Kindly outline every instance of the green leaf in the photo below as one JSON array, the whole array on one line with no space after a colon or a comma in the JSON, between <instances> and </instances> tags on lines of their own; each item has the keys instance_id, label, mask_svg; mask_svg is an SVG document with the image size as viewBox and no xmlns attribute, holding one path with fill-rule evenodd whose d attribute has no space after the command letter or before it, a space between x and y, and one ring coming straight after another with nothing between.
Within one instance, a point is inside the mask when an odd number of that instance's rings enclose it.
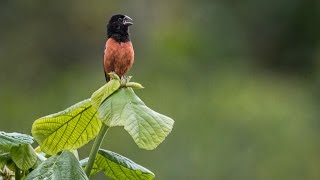
<instances>
[{"instance_id":1,"label":"green leaf","mask_svg":"<svg viewBox=\"0 0 320 180\"><path fill-rule=\"evenodd\" d=\"M31 145L27 144L23 145L21 145L17 147L12 147L10 153L12 157L12 159L19 169L23 170L27 170L34 166L37 161L37 156L33 149Z\"/></svg>"},{"instance_id":2,"label":"green leaf","mask_svg":"<svg viewBox=\"0 0 320 180\"><path fill-rule=\"evenodd\" d=\"M151 171L137 164L131 160L123 156L118 154L111 151L100 149L94 163L93 170L92 168L91 174L93 175L99 172L100 171L104 171L105 175L113 179L120 179L145 180L149 180L154 178L155 176ZM80 162L84 167L88 161L88 157Z\"/></svg>"},{"instance_id":3,"label":"green leaf","mask_svg":"<svg viewBox=\"0 0 320 180\"><path fill-rule=\"evenodd\" d=\"M143 89L144 88L141 84L134 82L128 82L127 84L126 82L126 87L131 87L137 89Z\"/></svg>"},{"instance_id":4,"label":"green leaf","mask_svg":"<svg viewBox=\"0 0 320 180\"><path fill-rule=\"evenodd\" d=\"M35 169L44 161L46 160L42 157L44 156L38 155L37 156L37 160L33 167L31 168L33 169Z\"/></svg>"},{"instance_id":5,"label":"green leaf","mask_svg":"<svg viewBox=\"0 0 320 180\"><path fill-rule=\"evenodd\" d=\"M87 143L95 137L99 131L101 127L101 121L97 119L96 114L96 110L92 107L90 99L88 99L74 105L63 111L47 116L41 118L37 120L33 123L32 129L32 133L35 139L39 144L42 151L48 154L52 155L57 153L63 150L72 150L77 149Z\"/></svg>"},{"instance_id":6,"label":"green leaf","mask_svg":"<svg viewBox=\"0 0 320 180\"><path fill-rule=\"evenodd\" d=\"M0 169L5 165L6 165L9 160L11 160L11 156L10 153L3 153L1 154L0 155Z\"/></svg>"},{"instance_id":7,"label":"green leaf","mask_svg":"<svg viewBox=\"0 0 320 180\"><path fill-rule=\"evenodd\" d=\"M134 92L131 88L122 88L105 100L101 105L98 111L98 116L106 125L111 127L116 126L124 126L124 129L131 135L135 142L139 147L144 149L151 150L157 147L165 138L171 131L173 127L174 121L170 118L154 111L146 106L142 101Z\"/></svg>"},{"instance_id":8,"label":"green leaf","mask_svg":"<svg viewBox=\"0 0 320 180\"><path fill-rule=\"evenodd\" d=\"M102 102L113 93L120 88L120 80L115 79L111 79L110 81L93 93L91 97L91 103L93 107L93 108L97 110Z\"/></svg>"},{"instance_id":9,"label":"green leaf","mask_svg":"<svg viewBox=\"0 0 320 180\"><path fill-rule=\"evenodd\" d=\"M60 155L56 155L51 157L45 161L41 164L26 177L25 180L41 180L45 179L46 180L88 180L88 179L80 165L78 161L72 153L68 151L63 151Z\"/></svg>"},{"instance_id":10,"label":"green leaf","mask_svg":"<svg viewBox=\"0 0 320 180\"><path fill-rule=\"evenodd\" d=\"M115 72L111 72L107 74L111 77L109 78L113 79L120 80L120 78Z\"/></svg>"},{"instance_id":11,"label":"green leaf","mask_svg":"<svg viewBox=\"0 0 320 180\"><path fill-rule=\"evenodd\" d=\"M33 138L30 136L25 134L15 133L6 133L2 131L0 131L0 152L6 152L10 151L11 147L16 146L17 146L25 144L32 144L33 142Z\"/></svg>"}]
</instances>

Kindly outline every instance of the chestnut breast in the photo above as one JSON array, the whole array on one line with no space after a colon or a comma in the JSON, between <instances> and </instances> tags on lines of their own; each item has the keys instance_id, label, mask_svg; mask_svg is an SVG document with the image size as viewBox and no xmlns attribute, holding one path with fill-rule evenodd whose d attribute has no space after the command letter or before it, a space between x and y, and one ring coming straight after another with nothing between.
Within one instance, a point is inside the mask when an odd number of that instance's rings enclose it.
<instances>
[{"instance_id":1,"label":"chestnut breast","mask_svg":"<svg viewBox=\"0 0 320 180\"><path fill-rule=\"evenodd\" d=\"M104 54L104 69L106 73L112 72L112 71L116 73L120 77L124 75L132 66L134 61L134 52L133 47L131 41L125 42L118 42L111 38L109 38L106 43Z\"/></svg>"}]
</instances>

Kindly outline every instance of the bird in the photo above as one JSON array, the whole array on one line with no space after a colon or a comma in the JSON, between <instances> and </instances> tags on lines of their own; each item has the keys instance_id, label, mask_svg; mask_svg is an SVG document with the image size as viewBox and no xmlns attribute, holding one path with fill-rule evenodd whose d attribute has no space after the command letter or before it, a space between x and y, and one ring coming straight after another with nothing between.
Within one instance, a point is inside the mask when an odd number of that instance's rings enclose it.
<instances>
[{"instance_id":1,"label":"bird","mask_svg":"<svg viewBox=\"0 0 320 180\"><path fill-rule=\"evenodd\" d=\"M130 39L129 26L133 25L133 21L129 16L121 14L117 14L110 17L107 26L107 39L105 45L103 64L104 68L105 77L107 82L111 79L108 73L113 72L117 74L122 79L126 73L130 70L134 62L134 51L132 43Z\"/></svg>"}]
</instances>

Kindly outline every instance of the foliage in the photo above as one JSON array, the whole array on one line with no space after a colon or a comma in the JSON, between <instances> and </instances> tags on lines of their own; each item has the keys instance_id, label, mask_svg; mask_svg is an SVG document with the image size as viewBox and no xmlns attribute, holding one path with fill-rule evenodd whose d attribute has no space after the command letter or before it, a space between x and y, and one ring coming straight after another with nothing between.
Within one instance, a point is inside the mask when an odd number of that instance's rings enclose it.
<instances>
[{"instance_id":1,"label":"foliage","mask_svg":"<svg viewBox=\"0 0 320 180\"><path fill-rule=\"evenodd\" d=\"M27 175L26 180L43 179L69 179L86 180L88 179L81 167L78 161L72 153L68 151L64 151L59 155L55 155L51 157L42 163L34 170L29 174Z\"/></svg>"},{"instance_id":2,"label":"foliage","mask_svg":"<svg viewBox=\"0 0 320 180\"><path fill-rule=\"evenodd\" d=\"M112 127L117 126L124 126L124 128L132 137L138 146L141 148L149 150L156 148L164 139L171 130L173 125L173 120L170 118L156 112L149 108L135 95L134 91L130 88L122 88L115 94L102 103L99 109L98 117L108 126Z\"/></svg>"},{"instance_id":3,"label":"foliage","mask_svg":"<svg viewBox=\"0 0 320 180\"><path fill-rule=\"evenodd\" d=\"M76 149L84 145L94 138L98 133L101 126L101 121L98 120L96 116L96 110L92 107L90 99L87 99L76 104L65 110L52 115L46 116L35 121L32 127L32 133L36 141L40 144L42 151L50 155L55 154L61 151L66 149L71 150Z\"/></svg>"},{"instance_id":4,"label":"foliage","mask_svg":"<svg viewBox=\"0 0 320 180\"><path fill-rule=\"evenodd\" d=\"M27 170L33 167L37 161L37 156L32 147L30 144L24 144L26 145L21 145L18 147L12 147L10 153L13 161L19 169L23 170Z\"/></svg>"},{"instance_id":5,"label":"foliage","mask_svg":"<svg viewBox=\"0 0 320 180\"><path fill-rule=\"evenodd\" d=\"M15 179L19 179L23 177L27 180L36 179L57 179L61 180L78 179L88 179L99 171L103 171L105 175L113 179L153 179L155 176L151 171L139 165L127 158L116 153L102 149L98 150L98 154L90 153L90 157L79 162L76 150L83 146L96 137L96 141L93 146L93 149L99 149L101 143L108 128L115 126L124 126L124 129L129 133L140 148L151 150L158 146L172 130L174 121L170 118L160 114L148 108L134 92L132 88L142 89L143 88L139 83L129 82L130 78L125 79L121 79L114 74L110 75L114 78L91 95L91 98L80 102L60 112L37 119L33 124L32 129L32 137L24 134L0 132L0 150L1 154L0 163L2 170L8 168L15 172ZM40 146L34 150L31 145L33 141L33 136ZM88 169L87 176L81 166ZM9 166L13 163L14 167ZM102 129L106 129L104 133Z\"/></svg>"},{"instance_id":6,"label":"foliage","mask_svg":"<svg viewBox=\"0 0 320 180\"><path fill-rule=\"evenodd\" d=\"M92 176L100 171L104 171L105 175L113 179L147 179L153 179L155 176L151 171L139 165L127 158L111 151L100 149L95 160L93 168L91 172ZM81 165L85 167L88 162L88 158L87 158L80 161Z\"/></svg>"},{"instance_id":7,"label":"foliage","mask_svg":"<svg viewBox=\"0 0 320 180\"><path fill-rule=\"evenodd\" d=\"M11 147L15 147L21 145L27 144L31 144L33 143L33 139L31 136L23 134L17 133L7 133L0 131L0 151L10 151Z\"/></svg>"}]
</instances>

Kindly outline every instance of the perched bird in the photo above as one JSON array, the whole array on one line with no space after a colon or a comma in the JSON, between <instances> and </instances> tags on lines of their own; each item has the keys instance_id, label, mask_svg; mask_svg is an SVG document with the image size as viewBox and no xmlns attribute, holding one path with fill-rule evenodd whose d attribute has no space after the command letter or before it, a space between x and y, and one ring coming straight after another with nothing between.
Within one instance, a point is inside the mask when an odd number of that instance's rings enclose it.
<instances>
[{"instance_id":1,"label":"perched bird","mask_svg":"<svg viewBox=\"0 0 320 180\"><path fill-rule=\"evenodd\" d=\"M134 60L134 51L132 43L130 39L129 30L129 26L133 25L132 20L129 16L119 14L112 16L109 21L107 27L107 40L105 45L104 56L104 69L106 81L110 80L108 73L115 72L120 78L124 76L127 71L132 67Z\"/></svg>"}]
</instances>

